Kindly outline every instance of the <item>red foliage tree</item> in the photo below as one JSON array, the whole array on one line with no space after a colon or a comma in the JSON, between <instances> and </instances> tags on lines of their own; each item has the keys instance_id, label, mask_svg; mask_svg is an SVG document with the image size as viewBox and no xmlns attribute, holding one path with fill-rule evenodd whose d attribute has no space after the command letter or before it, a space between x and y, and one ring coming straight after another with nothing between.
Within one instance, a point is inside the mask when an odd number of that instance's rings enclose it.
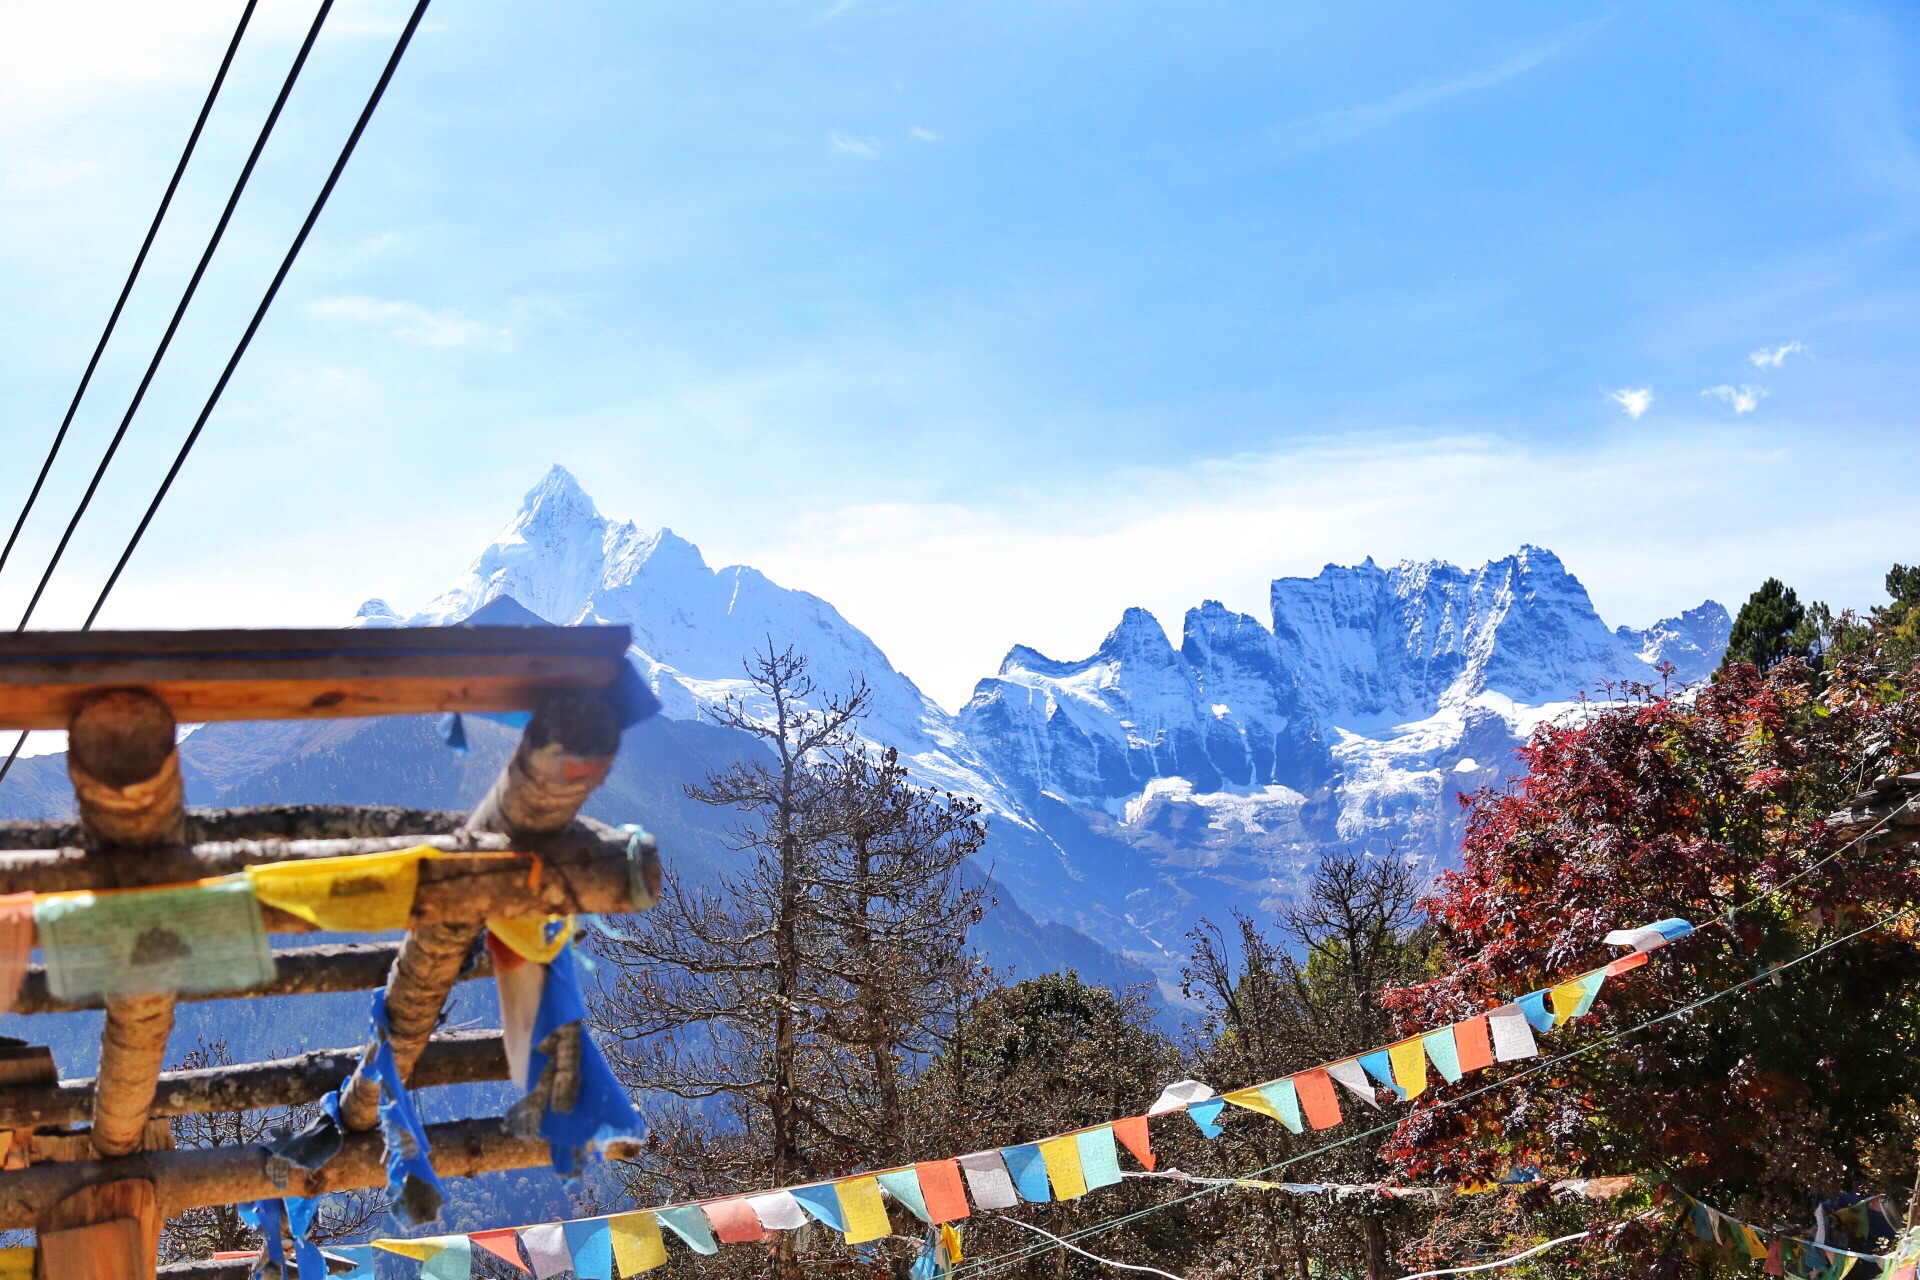
<instances>
[{"instance_id":1,"label":"red foliage tree","mask_svg":"<svg viewBox=\"0 0 1920 1280\"><path fill-rule=\"evenodd\" d=\"M1843 847L1822 819L1874 775L1920 768L1920 683L1858 643L1819 676L1795 661L1763 674L1739 665L1682 699L1653 698L1646 689L1568 725L1542 727L1524 752L1527 774L1511 788L1472 797L1461 870L1444 875L1427 905L1446 951L1445 977L1388 996L1404 1034L1474 1014L1609 959L1606 931L1677 915L1709 927L1655 954L1654 962L1609 980L1592 1015L1542 1037L1543 1055L1588 1044L1751 978L1916 902L1910 848ZM1427 1095L1388 1147L1399 1174L1413 1181L1494 1181L1515 1164L1539 1166L1545 1176L1660 1176L1749 1221L1809 1233L1814 1202L1838 1192L1887 1189L1911 1182L1920 1116L1920 947L1905 917L1708 1005L1471 1100L1451 1102L1467 1085ZM1406 1262L1440 1266L1493 1235L1527 1236L1584 1216L1592 1226L1620 1219L1620 1205L1566 1209L1540 1193L1470 1200L1404 1255ZM1675 1232L1652 1216L1640 1225L1595 1236L1576 1270L1581 1275L1645 1275L1658 1256L1670 1272L1681 1249Z\"/></svg>"}]
</instances>

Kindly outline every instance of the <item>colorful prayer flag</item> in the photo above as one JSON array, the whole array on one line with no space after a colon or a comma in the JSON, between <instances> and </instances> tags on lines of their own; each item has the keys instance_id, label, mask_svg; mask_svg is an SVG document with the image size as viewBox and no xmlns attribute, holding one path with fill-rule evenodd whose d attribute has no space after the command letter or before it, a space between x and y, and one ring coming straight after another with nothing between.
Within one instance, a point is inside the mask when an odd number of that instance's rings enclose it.
<instances>
[{"instance_id":1,"label":"colorful prayer flag","mask_svg":"<svg viewBox=\"0 0 1920 1280\"><path fill-rule=\"evenodd\" d=\"M796 1201L815 1219L844 1234L846 1226L838 1195L832 1184L815 1184L809 1186L794 1188L791 1193Z\"/></svg>"},{"instance_id":2,"label":"colorful prayer flag","mask_svg":"<svg viewBox=\"0 0 1920 1280\"><path fill-rule=\"evenodd\" d=\"M1303 1111L1309 1124L1317 1131L1341 1124L1341 1113L1328 1070L1317 1070L1296 1074L1292 1079Z\"/></svg>"},{"instance_id":3,"label":"colorful prayer flag","mask_svg":"<svg viewBox=\"0 0 1920 1280\"><path fill-rule=\"evenodd\" d=\"M1750 1260L1760 1260L1766 1258L1767 1248L1759 1233L1748 1224L1740 1223L1739 1230Z\"/></svg>"},{"instance_id":4,"label":"colorful prayer flag","mask_svg":"<svg viewBox=\"0 0 1920 1280\"><path fill-rule=\"evenodd\" d=\"M1015 1206L1019 1200L1008 1167L999 1151L988 1151L961 1156L956 1160L965 1176L973 1204L980 1209L1003 1209Z\"/></svg>"},{"instance_id":5,"label":"colorful prayer flag","mask_svg":"<svg viewBox=\"0 0 1920 1280\"><path fill-rule=\"evenodd\" d=\"M571 916L549 915L543 918L489 918L486 922L488 933L526 962L549 965L575 934L575 919Z\"/></svg>"},{"instance_id":6,"label":"colorful prayer flag","mask_svg":"<svg viewBox=\"0 0 1920 1280\"><path fill-rule=\"evenodd\" d=\"M841 1181L834 1184L846 1222L845 1240L850 1245L883 1239L892 1234L892 1229L876 1178L871 1175Z\"/></svg>"},{"instance_id":7,"label":"colorful prayer flag","mask_svg":"<svg viewBox=\"0 0 1920 1280\"><path fill-rule=\"evenodd\" d=\"M1495 1060L1486 1016L1482 1015L1456 1024L1452 1029L1458 1065L1462 1074L1492 1065Z\"/></svg>"},{"instance_id":8,"label":"colorful prayer flag","mask_svg":"<svg viewBox=\"0 0 1920 1280\"><path fill-rule=\"evenodd\" d=\"M655 1216L659 1223L674 1231L697 1254L711 1255L717 1252L718 1246L707 1217L700 1206L687 1205L655 1210Z\"/></svg>"},{"instance_id":9,"label":"colorful prayer flag","mask_svg":"<svg viewBox=\"0 0 1920 1280\"><path fill-rule=\"evenodd\" d=\"M1392 1059L1388 1050L1381 1050L1360 1057L1358 1061L1368 1074L1381 1084L1390 1089L1402 1100L1406 1099L1407 1093L1395 1079Z\"/></svg>"},{"instance_id":10,"label":"colorful prayer flag","mask_svg":"<svg viewBox=\"0 0 1920 1280\"><path fill-rule=\"evenodd\" d=\"M1302 1132L1303 1126L1300 1104L1295 1085L1292 1079L1284 1079L1260 1086L1260 1091L1273 1107L1275 1116L1291 1131L1296 1134Z\"/></svg>"},{"instance_id":11,"label":"colorful prayer flag","mask_svg":"<svg viewBox=\"0 0 1920 1280\"><path fill-rule=\"evenodd\" d=\"M533 1264L534 1273L538 1280L548 1280L572 1269L573 1262L562 1226L558 1223L537 1225L523 1228L520 1233L520 1240Z\"/></svg>"},{"instance_id":12,"label":"colorful prayer flag","mask_svg":"<svg viewBox=\"0 0 1920 1280\"><path fill-rule=\"evenodd\" d=\"M1223 1099L1212 1098L1191 1104L1187 1109L1186 1113L1207 1139L1217 1138L1223 1131L1216 1121L1226 1105Z\"/></svg>"},{"instance_id":13,"label":"colorful prayer flag","mask_svg":"<svg viewBox=\"0 0 1920 1280\"><path fill-rule=\"evenodd\" d=\"M1223 1101L1245 1109L1251 1110L1274 1119L1280 1119L1279 1112L1272 1101L1258 1087L1239 1090L1222 1095Z\"/></svg>"},{"instance_id":14,"label":"colorful prayer flag","mask_svg":"<svg viewBox=\"0 0 1920 1280\"><path fill-rule=\"evenodd\" d=\"M468 1233L468 1238L472 1243L513 1266L521 1272L531 1274L523 1261L517 1241L517 1233L511 1229Z\"/></svg>"},{"instance_id":15,"label":"colorful prayer flag","mask_svg":"<svg viewBox=\"0 0 1920 1280\"><path fill-rule=\"evenodd\" d=\"M1075 1134L1083 1180L1089 1189L1119 1184L1123 1179L1118 1163L1114 1132L1110 1125Z\"/></svg>"},{"instance_id":16,"label":"colorful prayer flag","mask_svg":"<svg viewBox=\"0 0 1920 1280\"><path fill-rule=\"evenodd\" d=\"M1376 1109L1380 1106L1374 1088L1368 1083L1367 1074L1358 1060L1351 1059L1330 1065L1324 1069L1326 1074Z\"/></svg>"},{"instance_id":17,"label":"colorful prayer flag","mask_svg":"<svg viewBox=\"0 0 1920 1280\"><path fill-rule=\"evenodd\" d=\"M1503 1062L1519 1060L1537 1056L1538 1049L1530 1027L1530 1020L1518 1005L1510 1004L1491 1011L1487 1016L1496 1060Z\"/></svg>"},{"instance_id":18,"label":"colorful prayer flag","mask_svg":"<svg viewBox=\"0 0 1920 1280\"><path fill-rule=\"evenodd\" d=\"M932 1223L916 1169L907 1169L877 1175L880 1185L904 1205L923 1223Z\"/></svg>"},{"instance_id":19,"label":"colorful prayer flag","mask_svg":"<svg viewBox=\"0 0 1920 1280\"><path fill-rule=\"evenodd\" d=\"M1037 1144L1025 1144L1000 1149L1000 1153L1009 1174L1022 1199L1034 1203L1049 1202L1051 1198L1044 1159Z\"/></svg>"},{"instance_id":20,"label":"colorful prayer flag","mask_svg":"<svg viewBox=\"0 0 1920 1280\"><path fill-rule=\"evenodd\" d=\"M949 1159L919 1163L915 1169L928 1221L938 1224L963 1219L971 1215L957 1161Z\"/></svg>"},{"instance_id":21,"label":"colorful prayer flag","mask_svg":"<svg viewBox=\"0 0 1920 1280\"><path fill-rule=\"evenodd\" d=\"M374 1246L383 1250L422 1261L423 1265L421 1273L423 1280L471 1280L471 1245L465 1235L453 1236L425 1237L408 1240L375 1240Z\"/></svg>"},{"instance_id":22,"label":"colorful prayer flag","mask_svg":"<svg viewBox=\"0 0 1920 1280\"><path fill-rule=\"evenodd\" d=\"M1123 1118L1115 1121L1113 1127L1116 1136L1146 1170L1151 1171L1155 1168L1156 1158L1151 1149L1148 1119L1145 1115Z\"/></svg>"},{"instance_id":23,"label":"colorful prayer flag","mask_svg":"<svg viewBox=\"0 0 1920 1280\"><path fill-rule=\"evenodd\" d=\"M1619 975L1648 962L1650 956L1644 951L1635 951L1611 961L1605 968L1606 975L1610 977Z\"/></svg>"},{"instance_id":24,"label":"colorful prayer flag","mask_svg":"<svg viewBox=\"0 0 1920 1280\"><path fill-rule=\"evenodd\" d=\"M1549 993L1545 990L1540 990L1523 997L1516 1003L1534 1030L1544 1031L1553 1029L1556 1024L1553 1013L1548 1010L1546 1002Z\"/></svg>"},{"instance_id":25,"label":"colorful prayer flag","mask_svg":"<svg viewBox=\"0 0 1920 1280\"><path fill-rule=\"evenodd\" d=\"M563 1231L572 1258L576 1280L614 1280L612 1243L607 1218L594 1218L562 1223Z\"/></svg>"},{"instance_id":26,"label":"colorful prayer flag","mask_svg":"<svg viewBox=\"0 0 1920 1280\"><path fill-rule=\"evenodd\" d=\"M1072 1135L1045 1140L1037 1144L1046 1167L1054 1200L1071 1200L1085 1194L1087 1187L1081 1167L1077 1139Z\"/></svg>"},{"instance_id":27,"label":"colorful prayer flag","mask_svg":"<svg viewBox=\"0 0 1920 1280\"><path fill-rule=\"evenodd\" d=\"M1422 1037L1422 1041L1426 1054L1440 1074L1449 1083L1458 1083L1463 1073L1458 1059L1454 1029L1450 1026Z\"/></svg>"},{"instance_id":28,"label":"colorful prayer flag","mask_svg":"<svg viewBox=\"0 0 1920 1280\"><path fill-rule=\"evenodd\" d=\"M1149 1117L1165 1114L1182 1109L1192 1104L1212 1097L1213 1091L1210 1086L1198 1081L1184 1080L1166 1086L1147 1112Z\"/></svg>"},{"instance_id":29,"label":"colorful prayer flag","mask_svg":"<svg viewBox=\"0 0 1920 1280\"><path fill-rule=\"evenodd\" d=\"M1392 1066L1394 1079L1404 1099L1416 1097L1425 1091L1427 1083L1425 1054L1422 1039L1415 1037L1390 1046L1388 1053Z\"/></svg>"},{"instance_id":30,"label":"colorful prayer flag","mask_svg":"<svg viewBox=\"0 0 1920 1280\"><path fill-rule=\"evenodd\" d=\"M624 1278L665 1265L668 1259L658 1221L652 1212L637 1212L613 1216L608 1221L615 1260L620 1274Z\"/></svg>"},{"instance_id":31,"label":"colorful prayer flag","mask_svg":"<svg viewBox=\"0 0 1920 1280\"><path fill-rule=\"evenodd\" d=\"M747 1200L763 1227L770 1231L782 1231L795 1230L807 1223L807 1214L789 1190L777 1190L773 1192L748 1196Z\"/></svg>"},{"instance_id":32,"label":"colorful prayer flag","mask_svg":"<svg viewBox=\"0 0 1920 1280\"><path fill-rule=\"evenodd\" d=\"M235 875L162 888L74 892L40 895L34 907L34 922L47 967L48 987L54 998L73 1001L132 993L175 991L195 993L246 989L270 981L276 972L259 905L245 876Z\"/></svg>"},{"instance_id":33,"label":"colorful prayer flag","mask_svg":"<svg viewBox=\"0 0 1920 1280\"><path fill-rule=\"evenodd\" d=\"M254 866L244 871L260 901L330 931L371 932L408 928L421 859L442 856L428 845L407 850L376 854L300 860Z\"/></svg>"},{"instance_id":34,"label":"colorful prayer flag","mask_svg":"<svg viewBox=\"0 0 1920 1280\"><path fill-rule=\"evenodd\" d=\"M766 1232L754 1210L745 1197L736 1197L701 1206L715 1234L722 1243L745 1243L765 1239Z\"/></svg>"}]
</instances>

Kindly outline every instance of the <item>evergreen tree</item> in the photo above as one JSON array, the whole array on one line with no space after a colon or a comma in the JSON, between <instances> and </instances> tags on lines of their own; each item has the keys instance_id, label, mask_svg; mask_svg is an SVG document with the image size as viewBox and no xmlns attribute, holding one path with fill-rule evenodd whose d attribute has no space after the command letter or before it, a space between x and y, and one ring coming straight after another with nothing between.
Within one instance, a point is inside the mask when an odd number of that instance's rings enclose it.
<instances>
[{"instance_id":1,"label":"evergreen tree","mask_svg":"<svg viewBox=\"0 0 1920 1280\"><path fill-rule=\"evenodd\" d=\"M1722 672L1735 663L1749 663L1763 671L1789 657L1811 660L1819 653L1822 622L1828 614L1824 605L1802 606L1795 591L1776 578L1770 578L1745 602L1733 624L1721 668Z\"/></svg>"}]
</instances>

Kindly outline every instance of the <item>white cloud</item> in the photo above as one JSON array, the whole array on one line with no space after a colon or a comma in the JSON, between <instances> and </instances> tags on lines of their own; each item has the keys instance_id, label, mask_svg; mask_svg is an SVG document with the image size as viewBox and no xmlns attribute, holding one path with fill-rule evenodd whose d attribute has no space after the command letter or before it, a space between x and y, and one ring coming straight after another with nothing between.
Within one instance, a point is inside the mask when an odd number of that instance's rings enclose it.
<instances>
[{"instance_id":1,"label":"white cloud","mask_svg":"<svg viewBox=\"0 0 1920 1280\"><path fill-rule=\"evenodd\" d=\"M434 349L476 348L504 353L512 349L514 335L510 329L464 317L453 311L435 311L415 303L353 295L318 300L309 307L310 313L319 318L354 323L383 330L402 341Z\"/></svg>"},{"instance_id":2,"label":"white cloud","mask_svg":"<svg viewBox=\"0 0 1920 1280\"><path fill-rule=\"evenodd\" d=\"M1761 401L1770 394L1766 389L1743 384L1737 388L1727 383L1701 391L1701 395L1719 399L1731 407L1737 416L1753 412Z\"/></svg>"},{"instance_id":3,"label":"white cloud","mask_svg":"<svg viewBox=\"0 0 1920 1280\"><path fill-rule=\"evenodd\" d=\"M1654 394L1650 387L1638 389L1621 389L1607 393L1608 399L1618 404L1630 418L1637 421L1647 411L1654 399Z\"/></svg>"},{"instance_id":4,"label":"white cloud","mask_svg":"<svg viewBox=\"0 0 1920 1280\"><path fill-rule=\"evenodd\" d=\"M832 132L829 137L830 149L836 154L846 154L869 158L876 158L880 152L873 145L861 139L842 132Z\"/></svg>"},{"instance_id":5,"label":"white cloud","mask_svg":"<svg viewBox=\"0 0 1920 1280\"><path fill-rule=\"evenodd\" d=\"M910 136L917 140L930 143L940 141L940 135L921 126L915 125L908 130Z\"/></svg>"},{"instance_id":6,"label":"white cloud","mask_svg":"<svg viewBox=\"0 0 1920 1280\"><path fill-rule=\"evenodd\" d=\"M1780 368L1788 356L1804 353L1807 349L1804 343L1795 340L1770 349L1765 348L1752 352L1748 357L1751 363L1758 368Z\"/></svg>"}]
</instances>

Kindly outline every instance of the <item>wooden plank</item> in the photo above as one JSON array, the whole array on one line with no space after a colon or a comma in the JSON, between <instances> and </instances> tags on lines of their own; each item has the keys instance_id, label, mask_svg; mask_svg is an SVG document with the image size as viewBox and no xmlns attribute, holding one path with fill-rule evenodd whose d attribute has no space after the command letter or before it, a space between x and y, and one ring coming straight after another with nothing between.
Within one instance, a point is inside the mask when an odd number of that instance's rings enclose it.
<instances>
[{"instance_id":1,"label":"wooden plank","mask_svg":"<svg viewBox=\"0 0 1920 1280\"><path fill-rule=\"evenodd\" d=\"M226 1113L299 1105L316 1101L333 1091L359 1064L364 1046L317 1050L272 1061L161 1072L149 1114L159 1118L193 1114ZM421 1088L509 1079L501 1031L483 1030L443 1033L430 1039L416 1065L411 1087ZM82 1078L45 1085L21 1086L0 1090L0 1126L19 1127L77 1124L91 1116L95 1081Z\"/></svg>"},{"instance_id":2,"label":"wooden plank","mask_svg":"<svg viewBox=\"0 0 1920 1280\"><path fill-rule=\"evenodd\" d=\"M39 1269L45 1280L125 1280L154 1275L161 1221L153 1182L144 1179L126 1178L81 1186L41 1212L36 1223L40 1250Z\"/></svg>"},{"instance_id":3,"label":"wooden plank","mask_svg":"<svg viewBox=\"0 0 1920 1280\"><path fill-rule=\"evenodd\" d=\"M629 628L530 626L148 632L26 632L0 636L0 728L62 729L87 695L111 688L143 687L162 699L181 721L296 719L465 711L529 710L556 693L604 688L614 679L630 639Z\"/></svg>"},{"instance_id":4,"label":"wooden plank","mask_svg":"<svg viewBox=\"0 0 1920 1280\"><path fill-rule=\"evenodd\" d=\"M274 952L278 974L273 982L253 989L176 995L183 1002L372 990L382 986L401 946L397 941L284 948ZM58 1080L51 1054L45 1047L22 1048L0 1047L0 1087L15 1084L50 1084ZM50 996L44 965L31 965L11 1011L20 1014L59 1013L104 1008L104 1002L97 998L85 1001L59 1001ZM458 975L461 982L492 977L491 953L483 949L477 952L475 964ZM28 1073L24 1060L17 1067L11 1054L43 1056L44 1063Z\"/></svg>"},{"instance_id":5,"label":"wooden plank","mask_svg":"<svg viewBox=\"0 0 1920 1280\"><path fill-rule=\"evenodd\" d=\"M277 1186L267 1174L265 1148L241 1146L144 1152L121 1159L39 1164L23 1170L0 1172L0 1230L33 1227L48 1209L77 1190L111 1179L138 1178L153 1182L161 1214L171 1217L191 1208L230 1204L268 1197L306 1196L386 1185L382 1135L376 1130L347 1135L341 1153L315 1173L295 1169L285 1186ZM426 1125L434 1167L442 1177L471 1177L498 1170L543 1167L551 1162L546 1141L514 1137L497 1118L485 1118ZM631 1158L638 1144L615 1143L606 1151L609 1159Z\"/></svg>"}]
</instances>

